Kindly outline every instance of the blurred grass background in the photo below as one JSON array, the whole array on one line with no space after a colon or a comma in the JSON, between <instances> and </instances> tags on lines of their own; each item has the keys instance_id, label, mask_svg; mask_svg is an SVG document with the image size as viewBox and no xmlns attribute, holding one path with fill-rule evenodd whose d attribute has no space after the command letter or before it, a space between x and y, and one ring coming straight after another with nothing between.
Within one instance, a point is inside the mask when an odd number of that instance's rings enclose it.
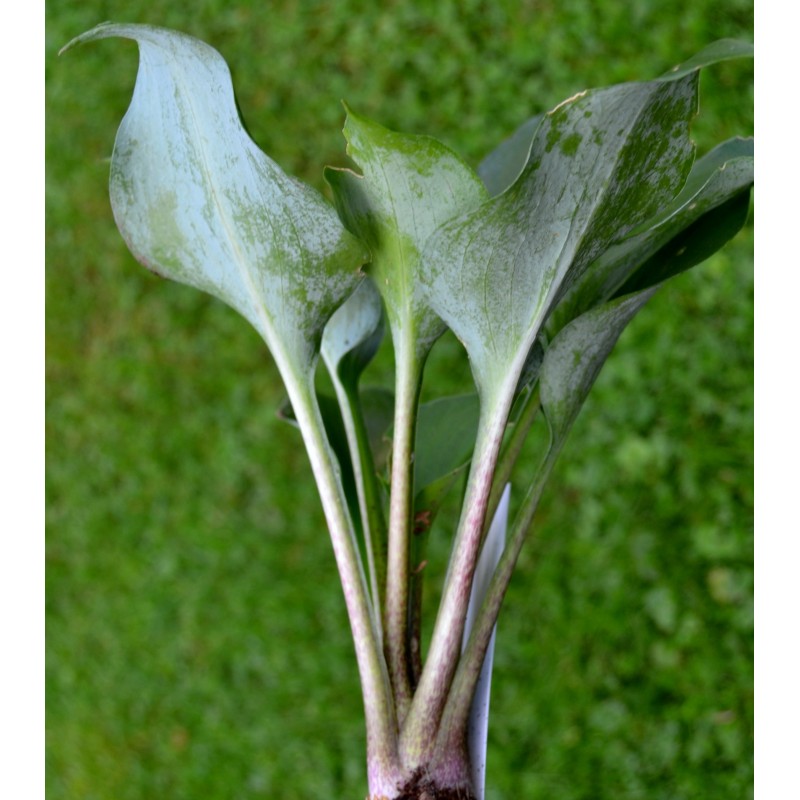
<instances>
[{"instance_id":1,"label":"blurred grass background","mask_svg":"<svg viewBox=\"0 0 800 800\"><path fill-rule=\"evenodd\" d=\"M322 165L344 165L341 99L390 127L439 137L475 164L521 121L584 88L657 75L717 37L753 38L751 0L494 2L233 1L49 0L47 25L48 449L48 796L53 800L360 798L366 791L360 693L344 607L318 501L296 433L274 418L283 393L275 368L255 333L228 308L192 290L160 281L135 264L115 230L107 198L108 156L135 79L138 53L129 41L102 42L55 58L65 41L103 20L144 22L178 28L210 42L228 59L245 119L256 141L286 169L323 190ZM542 506L535 538L524 552L500 623L492 702L487 799L750 798L752 794L752 225L729 247L661 292L625 333L577 424ZM705 73L695 136L701 153L727 136L752 133L752 64L731 63ZM452 340L445 340L430 363L429 380L436 393L467 388L469 375ZM377 381L391 365L386 355L372 374ZM447 525L441 525L439 551L446 549Z\"/></svg>"}]
</instances>

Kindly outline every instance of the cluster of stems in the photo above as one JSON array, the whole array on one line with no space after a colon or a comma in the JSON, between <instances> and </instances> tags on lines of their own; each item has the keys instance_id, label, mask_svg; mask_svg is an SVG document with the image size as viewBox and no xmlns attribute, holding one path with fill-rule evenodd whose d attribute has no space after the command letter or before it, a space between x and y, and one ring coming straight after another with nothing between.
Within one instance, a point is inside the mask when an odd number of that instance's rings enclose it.
<instances>
[{"instance_id":1,"label":"cluster of stems","mask_svg":"<svg viewBox=\"0 0 800 800\"><path fill-rule=\"evenodd\" d=\"M382 489L372 461L356 380L337 387L356 483L360 516L354 520L348 509L338 462L326 439L324 423L313 387L313 375L300 387L289 370L284 375L297 422L303 434L326 515L354 639L366 713L370 791L373 797L394 797L398 787L423 774L437 786L454 786L471 794L469 756L466 746L467 724L478 679L511 575L553 460L549 455L543 461L509 532L509 540L465 645L465 623L478 556L503 491L539 408L538 392L529 390L513 425L508 424L518 376L511 375L492 397L483 397L476 441L440 605L424 662L421 656L421 601L425 562L417 560L416 543L423 540L436 509L419 509L414 502L414 449L417 413L425 358L410 343L400 344L395 336L395 399L387 522L382 511Z\"/></svg>"}]
</instances>

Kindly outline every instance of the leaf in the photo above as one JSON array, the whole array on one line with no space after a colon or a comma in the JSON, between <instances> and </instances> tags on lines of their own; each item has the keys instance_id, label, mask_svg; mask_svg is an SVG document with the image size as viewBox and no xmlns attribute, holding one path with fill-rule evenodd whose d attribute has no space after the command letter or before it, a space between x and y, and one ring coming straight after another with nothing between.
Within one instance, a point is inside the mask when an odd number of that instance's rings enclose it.
<instances>
[{"instance_id":1,"label":"leaf","mask_svg":"<svg viewBox=\"0 0 800 800\"><path fill-rule=\"evenodd\" d=\"M520 175L528 161L534 136L544 118L544 114L538 114L526 121L507 139L485 157L478 167L477 172L492 197L500 194L513 184Z\"/></svg>"},{"instance_id":2,"label":"leaf","mask_svg":"<svg viewBox=\"0 0 800 800\"><path fill-rule=\"evenodd\" d=\"M381 475L385 470L391 453L391 440L388 432L392 425L394 406L394 396L392 392L380 387L366 387L360 391L360 400L377 474Z\"/></svg>"},{"instance_id":3,"label":"leaf","mask_svg":"<svg viewBox=\"0 0 800 800\"><path fill-rule=\"evenodd\" d=\"M380 297L371 279L365 278L354 292L335 312L326 326L322 337L321 352L324 361L334 380L354 384L377 351L383 335L383 311Z\"/></svg>"},{"instance_id":4,"label":"leaf","mask_svg":"<svg viewBox=\"0 0 800 800\"><path fill-rule=\"evenodd\" d=\"M660 80L671 80L688 74L700 68L724 61L750 57L754 56L754 48L751 43L732 39L722 39L712 43L686 61L674 67L662 76Z\"/></svg>"},{"instance_id":5,"label":"leaf","mask_svg":"<svg viewBox=\"0 0 800 800\"><path fill-rule=\"evenodd\" d=\"M442 398L420 406L417 430L414 466L414 511L417 521L417 533L429 530L445 497L470 464L478 426L479 412L478 395L472 394Z\"/></svg>"},{"instance_id":6,"label":"leaf","mask_svg":"<svg viewBox=\"0 0 800 800\"><path fill-rule=\"evenodd\" d=\"M672 204L641 226L641 231L637 230L634 234L647 230L669 220L677 210L693 199L713 182L718 181L724 185L737 185L741 188L749 187L752 183L752 170L754 155L754 143L753 138L735 137L721 143L695 162L683 188ZM719 173L739 166L743 167L742 172L751 179L735 180L728 174L726 184Z\"/></svg>"},{"instance_id":7,"label":"leaf","mask_svg":"<svg viewBox=\"0 0 800 800\"><path fill-rule=\"evenodd\" d=\"M547 114L536 132L527 166L511 188L471 212L443 225L430 239L424 253L426 268L421 278L431 306L466 346L481 397L512 393L546 314L568 287L598 255L654 213L678 192L689 171L694 150L688 136L688 124L696 109L696 73L674 81L627 84L576 95Z\"/></svg>"},{"instance_id":8,"label":"leaf","mask_svg":"<svg viewBox=\"0 0 800 800\"><path fill-rule=\"evenodd\" d=\"M537 114L518 127L513 134L487 155L479 165L477 171L487 188L491 196L496 196L513 184L528 162L533 136L544 118L543 114ZM753 56L753 46L748 43L730 39L725 39L713 43L685 62L674 67L662 76L661 80L671 80L691 72L696 69L719 62Z\"/></svg>"},{"instance_id":9,"label":"leaf","mask_svg":"<svg viewBox=\"0 0 800 800\"><path fill-rule=\"evenodd\" d=\"M616 296L621 296L652 286L696 265L720 248L741 229L749 209L750 188L753 182L753 140L736 138L721 144L695 163L682 191L656 215L634 230L626 240L606 251L584 274L561 301L547 327L551 334L588 309Z\"/></svg>"},{"instance_id":10,"label":"leaf","mask_svg":"<svg viewBox=\"0 0 800 800\"><path fill-rule=\"evenodd\" d=\"M466 465L469 461L475 441L479 414L479 403L477 395L473 393L442 398L420 405L418 414L414 469L414 485L417 493L436 481Z\"/></svg>"},{"instance_id":11,"label":"leaf","mask_svg":"<svg viewBox=\"0 0 800 800\"><path fill-rule=\"evenodd\" d=\"M118 132L111 164L110 195L118 227L135 257L156 273L209 292L235 308L255 326L269 346L282 371L307 372L311 369L325 322L362 279L358 268L368 257L361 243L343 228L333 208L316 191L285 174L247 135L238 116L228 66L213 48L185 34L143 25L103 24L72 41L69 45L111 37L133 38L139 45L140 63L132 101Z\"/></svg>"},{"instance_id":12,"label":"leaf","mask_svg":"<svg viewBox=\"0 0 800 800\"><path fill-rule=\"evenodd\" d=\"M545 353L540 376L540 401L549 425L551 434L551 455L559 451L600 371L626 325L659 287L652 288L595 308L573 320L558 333Z\"/></svg>"},{"instance_id":13,"label":"leaf","mask_svg":"<svg viewBox=\"0 0 800 800\"><path fill-rule=\"evenodd\" d=\"M344 130L348 154L363 171L363 177L348 170L326 168L325 176L333 191L339 213L346 226L367 244L372 255L368 269L383 299L393 336L411 341L418 355L426 354L433 342L444 330L442 323L431 311L418 289L418 274L421 268L420 255L425 241L440 224L483 201L488 195L478 177L463 161L444 145L429 137L395 133L348 110Z\"/></svg>"},{"instance_id":14,"label":"leaf","mask_svg":"<svg viewBox=\"0 0 800 800\"><path fill-rule=\"evenodd\" d=\"M324 330L321 347L321 353L332 380L341 411L340 415L350 443L350 453L356 478L360 484L364 472L374 473L373 454L363 410L358 391L358 383L362 372L374 356L380 344L384 330L381 300L371 280L366 277L351 296L336 310Z\"/></svg>"},{"instance_id":15,"label":"leaf","mask_svg":"<svg viewBox=\"0 0 800 800\"><path fill-rule=\"evenodd\" d=\"M614 293L617 297L655 285L702 262L735 236L745 223L750 208L750 192L754 178L753 139L737 140L721 145L698 162L698 180L708 172L708 167L718 162L722 162L693 197L683 191L674 205L685 199L682 206L650 232L651 243L658 243L659 247ZM640 234L640 239L647 238L647 234Z\"/></svg>"}]
</instances>

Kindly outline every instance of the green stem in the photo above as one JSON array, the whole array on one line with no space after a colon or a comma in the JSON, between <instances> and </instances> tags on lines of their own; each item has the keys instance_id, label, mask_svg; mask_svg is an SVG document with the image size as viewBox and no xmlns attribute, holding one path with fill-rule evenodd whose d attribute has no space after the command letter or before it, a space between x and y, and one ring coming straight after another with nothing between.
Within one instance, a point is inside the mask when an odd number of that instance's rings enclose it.
<instances>
[{"instance_id":1,"label":"green stem","mask_svg":"<svg viewBox=\"0 0 800 800\"><path fill-rule=\"evenodd\" d=\"M412 342L396 336L396 386L391 468L391 489L389 515L385 624L385 648L395 699L398 721L402 723L411 701L411 664L408 645L410 532L413 507L413 460L416 426L416 410L419 397L423 360L418 358Z\"/></svg>"},{"instance_id":2,"label":"green stem","mask_svg":"<svg viewBox=\"0 0 800 800\"><path fill-rule=\"evenodd\" d=\"M291 372L284 372L283 376L296 418L304 439L329 529L353 637L364 702L370 763L395 764L397 760L397 724L386 665L381 652L377 616L370 603L365 577L335 458L327 439L311 376L306 380L296 380Z\"/></svg>"},{"instance_id":3,"label":"green stem","mask_svg":"<svg viewBox=\"0 0 800 800\"><path fill-rule=\"evenodd\" d=\"M351 457L362 523L372 599L381 638L383 634L380 610L383 606L383 589L386 578L386 524L383 514L371 448L359 396L357 380L340 380L335 376L333 380L339 402Z\"/></svg>"}]
</instances>

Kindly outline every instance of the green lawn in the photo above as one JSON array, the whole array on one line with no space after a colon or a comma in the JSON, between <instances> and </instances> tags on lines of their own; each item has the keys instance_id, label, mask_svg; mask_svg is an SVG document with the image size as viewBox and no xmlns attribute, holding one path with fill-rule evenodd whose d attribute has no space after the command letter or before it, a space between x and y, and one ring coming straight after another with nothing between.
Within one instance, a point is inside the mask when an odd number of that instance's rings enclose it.
<instances>
[{"instance_id":1,"label":"green lawn","mask_svg":"<svg viewBox=\"0 0 800 800\"><path fill-rule=\"evenodd\" d=\"M48 437L48 797L52 800L229 800L241 798L360 798L366 793L361 702L349 630L322 514L297 434L274 417L283 394L275 367L256 334L233 311L190 289L160 281L133 262L115 229L107 198L108 157L136 75L136 47L120 40L85 46L57 60L57 48L103 19L154 23L184 30L215 45L230 63L241 108L255 140L284 168L323 190L322 165L344 165L341 100L390 127L439 137L475 164L522 120L589 86L655 76L718 37L752 38L752 3L672 0L429 3L299 0L271 2L49 0L47 37ZM487 800L723 799L752 797L752 434L752 231L750 224L729 247L661 292L624 335L577 424L542 505L536 535L523 554L499 627L492 703ZM695 137L701 153L723 137L752 133L752 64L729 62L704 75ZM469 372L453 339L444 339L428 369L437 392L469 388ZM444 517L434 551L443 558L450 529ZM371 374L378 381L391 365L386 351Z\"/></svg>"}]
</instances>

